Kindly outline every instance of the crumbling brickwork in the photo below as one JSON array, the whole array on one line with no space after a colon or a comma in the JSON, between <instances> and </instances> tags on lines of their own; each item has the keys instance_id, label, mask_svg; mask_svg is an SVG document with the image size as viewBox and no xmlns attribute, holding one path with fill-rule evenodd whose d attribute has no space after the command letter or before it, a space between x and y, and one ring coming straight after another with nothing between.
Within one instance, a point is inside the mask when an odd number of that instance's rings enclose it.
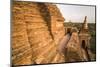
<instances>
[{"instance_id":1,"label":"crumbling brickwork","mask_svg":"<svg viewBox=\"0 0 100 67\"><path fill-rule=\"evenodd\" d=\"M13 18L12 23L12 56L13 64L18 65L36 64L51 63L55 63L64 62L63 58L57 51L57 46L58 42L64 35L64 27L63 25L64 19L55 5L51 4L40 3L26 2L19 2L15 1L13 4L12 15L13 13L12 20ZM60 19L60 21L57 20Z\"/></svg>"},{"instance_id":2,"label":"crumbling brickwork","mask_svg":"<svg viewBox=\"0 0 100 67\"><path fill-rule=\"evenodd\" d=\"M76 61L87 61L86 53L84 49L82 49L79 40L80 40L79 37L78 33L75 31L71 32L71 36L69 33L69 37L65 36L65 31L63 23L64 23L64 19L60 11L55 4L47 3L29 2L15 1L13 2L12 11L12 23L11 21L12 27L11 36L12 40L11 44L12 48L12 61L13 65L21 65L38 64L55 63L69 62ZM67 33L66 34L67 36Z\"/></svg>"}]
</instances>

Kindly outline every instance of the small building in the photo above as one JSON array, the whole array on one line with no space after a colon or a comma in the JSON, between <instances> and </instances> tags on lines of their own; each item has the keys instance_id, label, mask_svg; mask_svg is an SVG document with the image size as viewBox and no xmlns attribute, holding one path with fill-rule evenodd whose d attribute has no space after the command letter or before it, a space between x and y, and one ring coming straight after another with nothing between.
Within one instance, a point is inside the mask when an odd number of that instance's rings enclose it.
<instances>
[{"instance_id":1,"label":"small building","mask_svg":"<svg viewBox=\"0 0 100 67\"><path fill-rule=\"evenodd\" d=\"M89 33L88 25L87 20L87 16L85 16L84 22L81 29L79 33L80 43L83 49L84 48L90 48L90 39L91 37Z\"/></svg>"},{"instance_id":2,"label":"small building","mask_svg":"<svg viewBox=\"0 0 100 67\"><path fill-rule=\"evenodd\" d=\"M69 33L70 34L73 32L78 32L78 30L76 26L75 28L73 24L70 20L67 25L67 27L65 27L65 35Z\"/></svg>"}]
</instances>

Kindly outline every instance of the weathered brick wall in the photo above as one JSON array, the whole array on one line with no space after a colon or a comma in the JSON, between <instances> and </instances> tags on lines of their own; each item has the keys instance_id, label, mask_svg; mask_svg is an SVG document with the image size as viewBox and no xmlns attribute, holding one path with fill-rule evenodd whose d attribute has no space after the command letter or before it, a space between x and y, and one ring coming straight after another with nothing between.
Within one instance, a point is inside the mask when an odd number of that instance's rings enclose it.
<instances>
[{"instance_id":1,"label":"weathered brick wall","mask_svg":"<svg viewBox=\"0 0 100 67\"><path fill-rule=\"evenodd\" d=\"M32 63L31 59L32 57L32 53L31 46L28 39L27 27L25 22L24 19L24 10L22 10L23 8L22 9L23 6L17 3L13 3L17 5L13 5L12 15L13 13L12 18L12 58L13 62L12 60L13 64L31 64Z\"/></svg>"},{"instance_id":2,"label":"weathered brick wall","mask_svg":"<svg viewBox=\"0 0 100 67\"><path fill-rule=\"evenodd\" d=\"M57 45L59 41L64 35L64 28L63 24L64 20L60 12L55 5L51 4L40 3L26 2L19 2L15 1L13 4L12 13L13 14L12 17L12 61L14 65L20 65L35 64L52 63L57 63L64 62L64 59L62 55L61 56L57 50ZM57 11L59 12L56 12Z\"/></svg>"},{"instance_id":3,"label":"weathered brick wall","mask_svg":"<svg viewBox=\"0 0 100 67\"><path fill-rule=\"evenodd\" d=\"M64 53L60 53L59 49L59 45L60 43L63 39L65 34L64 27L63 22L64 24L64 19L60 12L60 11L56 6L56 5L48 3L41 3L27 2L15 1L13 2L12 13L12 37L12 61L14 65L21 65L38 64L55 63L67 62L78 61L87 61L86 53L84 49L82 49L79 40L80 40L79 37L78 33L74 31L69 39L68 43L66 43L65 55ZM65 49L65 46L64 47Z\"/></svg>"},{"instance_id":4,"label":"weathered brick wall","mask_svg":"<svg viewBox=\"0 0 100 67\"><path fill-rule=\"evenodd\" d=\"M69 41L68 42L66 46L66 54L65 52L66 59L65 57L66 61L67 62L71 62L84 61L88 61L87 54L86 56L86 52L83 48L82 49L79 39L80 41L79 36L77 32L73 32L71 36Z\"/></svg>"}]
</instances>

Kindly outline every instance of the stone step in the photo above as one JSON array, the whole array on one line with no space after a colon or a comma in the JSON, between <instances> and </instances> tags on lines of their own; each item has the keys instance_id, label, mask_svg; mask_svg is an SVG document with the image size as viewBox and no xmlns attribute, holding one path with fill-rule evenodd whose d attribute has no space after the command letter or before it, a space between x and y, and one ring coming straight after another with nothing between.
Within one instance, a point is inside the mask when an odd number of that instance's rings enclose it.
<instances>
[{"instance_id":1,"label":"stone step","mask_svg":"<svg viewBox=\"0 0 100 67\"><path fill-rule=\"evenodd\" d=\"M49 35L50 31L49 33L48 29L43 28L39 29L35 30L37 29L29 29L27 32L29 37L31 37L35 35L38 36L46 34L47 36L51 36Z\"/></svg>"},{"instance_id":2,"label":"stone step","mask_svg":"<svg viewBox=\"0 0 100 67\"><path fill-rule=\"evenodd\" d=\"M57 54L56 49L56 47L55 47L49 52L48 53L48 54L45 60L49 63L53 61L52 60L55 56Z\"/></svg>"},{"instance_id":3,"label":"stone step","mask_svg":"<svg viewBox=\"0 0 100 67\"><path fill-rule=\"evenodd\" d=\"M31 55L31 51L32 50L28 49L23 52L13 56L17 56L11 60L13 60L13 63L22 63L20 62L24 60L22 59L26 59L26 61L25 62L32 59L31 58L32 56Z\"/></svg>"},{"instance_id":4,"label":"stone step","mask_svg":"<svg viewBox=\"0 0 100 67\"><path fill-rule=\"evenodd\" d=\"M40 61L39 64L42 64L51 63L52 58L54 58L56 54L56 52L54 48L46 54L48 56L45 57L44 55L43 57Z\"/></svg>"},{"instance_id":5,"label":"stone step","mask_svg":"<svg viewBox=\"0 0 100 67\"><path fill-rule=\"evenodd\" d=\"M36 51L33 52L34 54L35 55L39 58L40 56L44 56L55 46L52 44L50 45L48 45L43 48L39 49L38 49L37 53ZM34 53L34 52L35 52L36 53Z\"/></svg>"},{"instance_id":6,"label":"stone step","mask_svg":"<svg viewBox=\"0 0 100 67\"><path fill-rule=\"evenodd\" d=\"M42 16L38 15L26 14L24 18L25 18L25 22L30 23L41 23L46 21L42 19Z\"/></svg>"},{"instance_id":7,"label":"stone step","mask_svg":"<svg viewBox=\"0 0 100 67\"><path fill-rule=\"evenodd\" d=\"M39 58L35 60L38 62L37 63L41 63L43 64L44 63L49 63L51 58L55 55L55 51L56 53L55 48L54 46L51 48L49 48L47 49L39 55L38 56L37 58ZM39 59L40 58L42 57L42 59L40 61ZM38 61L36 60L39 60L39 62ZM53 52L54 54L52 54ZM48 47L49 47L49 46L48 45Z\"/></svg>"},{"instance_id":8,"label":"stone step","mask_svg":"<svg viewBox=\"0 0 100 67\"><path fill-rule=\"evenodd\" d=\"M23 45L12 49L12 55L17 55L23 52L28 49L30 49L30 46L29 46L25 44Z\"/></svg>"},{"instance_id":9,"label":"stone step","mask_svg":"<svg viewBox=\"0 0 100 67\"><path fill-rule=\"evenodd\" d=\"M57 54L52 58L51 63L60 63L65 62L64 59L65 61L64 56L65 55L61 55L58 51Z\"/></svg>"},{"instance_id":10,"label":"stone step","mask_svg":"<svg viewBox=\"0 0 100 67\"><path fill-rule=\"evenodd\" d=\"M47 51L50 50L51 48L55 46L51 44L50 46L50 43L52 43L52 41L43 47L43 48L42 45L40 46L41 48L40 49L37 49L37 52L36 55L42 55L42 52L43 54L46 53ZM36 50L34 52L36 52ZM39 53L39 52L41 52ZM40 53L41 53L41 54Z\"/></svg>"},{"instance_id":11,"label":"stone step","mask_svg":"<svg viewBox=\"0 0 100 67\"><path fill-rule=\"evenodd\" d=\"M19 14L17 14L15 13L15 14L13 14L13 21L15 22L15 20L22 20L23 21L25 20L23 13L21 12L20 13L18 12ZM22 13L21 15L20 13ZM17 22L16 23L17 23Z\"/></svg>"},{"instance_id":12,"label":"stone step","mask_svg":"<svg viewBox=\"0 0 100 67\"><path fill-rule=\"evenodd\" d=\"M48 28L46 23L44 22L39 22L33 23L29 22L31 23L26 23L27 29L37 29L46 28L47 29Z\"/></svg>"},{"instance_id":13,"label":"stone step","mask_svg":"<svg viewBox=\"0 0 100 67\"><path fill-rule=\"evenodd\" d=\"M37 42L37 43L32 45L32 48L35 48L32 50L37 51L39 49L43 48L49 45L50 42L52 42L52 38L51 40L43 41Z\"/></svg>"},{"instance_id":14,"label":"stone step","mask_svg":"<svg viewBox=\"0 0 100 67\"><path fill-rule=\"evenodd\" d=\"M59 54L54 55L56 56L51 60L51 64L52 63L58 62L57 61L59 57Z\"/></svg>"},{"instance_id":15,"label":"stone step","mask_svg":"<svg viewBox=\"0 0 100 67\"><path fill-rule=\"evenodd\" d=\"M31 36L33 35L29 36L28 37L28 38L31 44L36 44L34 43L41 42L42 43L47 41L47 43L50 39L51 41L51 36L48 35L50 34L44 34L46 33L42 34L38 34Z\"/></svg>"},{"instance_id":16,"label":"stone step","mask_svg":"<svg viewBox=\"0 0 100 67\"><path fill-rule=\"evenodd\" d=\"M49 36L46 34L43 35L42 33L42 35L38 35L37 37L36 35L29 37L31 36L28 37L30 41L35 41L33 42L37 41L35 42L40 41L46 40L43 42L48 41L45 39L49 39L47 40L51 39L51 36ZM41 39L41 37L42 37L42 38Z\"/></svg>"},{"instance_id":17,"label":"stone step","mask_svg":"<svg viewBox=\"0 0 100 67\"><path fill-rule=\"evenodd\" d=\"M13 49L18 48L24 45L25 47L25 45L29 45L27 35L21 35L17 36L12 36L12 47Z\"/></svg>"}]
</instances>

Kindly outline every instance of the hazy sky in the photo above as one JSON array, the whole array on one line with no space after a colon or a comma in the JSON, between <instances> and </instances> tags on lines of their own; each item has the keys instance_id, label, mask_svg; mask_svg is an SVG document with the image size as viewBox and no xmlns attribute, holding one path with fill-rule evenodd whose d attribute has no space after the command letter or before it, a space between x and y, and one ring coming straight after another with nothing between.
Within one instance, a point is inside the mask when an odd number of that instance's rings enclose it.
<instances>
[{"instance_id":1,"label":"hazy sky","mask_svg":"<svg viewBox=\"0 0 100 67\"><path fill-rule=\"evenodd\" d=\"M70 21L71 20L73 22L83 22L85 16L87 16L87 21L90 23L95 23L95 7L93 6L86 6L72 5L67 5L61 4L57 4L57 6L60 10L60 11L65 19L65 21Z\"/></svg>"}]
</instances>

